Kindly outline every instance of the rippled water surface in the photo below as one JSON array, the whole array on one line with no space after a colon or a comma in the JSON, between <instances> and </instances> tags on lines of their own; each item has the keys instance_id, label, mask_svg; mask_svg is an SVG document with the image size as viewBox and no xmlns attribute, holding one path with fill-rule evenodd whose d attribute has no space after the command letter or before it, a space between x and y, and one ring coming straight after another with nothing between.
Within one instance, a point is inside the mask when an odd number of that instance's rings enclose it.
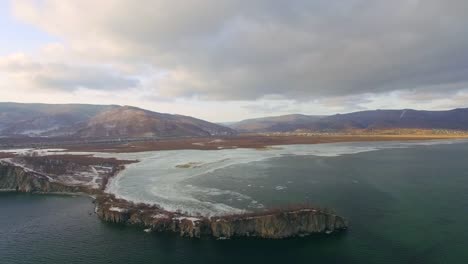
<instances>
[{"instance_id":1,"label":"rippled water surface","mask_svg":"<svg viewBox=\"0 0 468 264\"><path fill-rule=\"evenodd\" d=\"M305 202L333 208L350 220L351 228L345 234L276 241L246 240L217 241L209 239L194 240L179 238L169 234L147 234L138 229L103 223L93 214L93 206L89 198L10 194L0 193L0 263L255 263L468 263L468 255L468 147L467 143L447 144L423 144L411 145L392 143L349 143L325 145L284 147L270 151L241 150L234 154L226 150L213 155L194 151L171 152L134 154L145 160L162 160L160 155L165 155L165 162L155 169L154 164L139 168L148 176L141 178L130 170L116 181L113 187L123 195L133 187L144 190L134 196L138 199L170 199L158 191L171 186L180 199L173 203L169 200L167 206L182 206L192 209L216 212L233 208L241 210L259 210L263 207L271 207ZM191 162L196 168L175 168L176 165L186 165ZM157 174L166 169L172 176ZM146 188L140 188L144 179ZM158 187L158 178L164 185ZM165 195L172 195L168 188Z\"/></svg>"}]
</instances>

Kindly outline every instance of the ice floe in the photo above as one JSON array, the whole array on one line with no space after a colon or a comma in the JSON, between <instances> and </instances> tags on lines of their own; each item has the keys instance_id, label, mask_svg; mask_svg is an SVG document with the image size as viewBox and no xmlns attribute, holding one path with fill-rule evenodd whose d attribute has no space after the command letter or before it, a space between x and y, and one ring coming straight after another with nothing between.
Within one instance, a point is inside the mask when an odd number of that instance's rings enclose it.
<instances>
[{"instance_id":1,"label":"ice floe","mask_svg":"<svg viewBox=\"0 0 468 264\"><path fill-rule=\"evenodd\" d=\"M288 188L285 186L276 186L274 189L278 191L283 190Z\"/></svg>"}]
</instances>

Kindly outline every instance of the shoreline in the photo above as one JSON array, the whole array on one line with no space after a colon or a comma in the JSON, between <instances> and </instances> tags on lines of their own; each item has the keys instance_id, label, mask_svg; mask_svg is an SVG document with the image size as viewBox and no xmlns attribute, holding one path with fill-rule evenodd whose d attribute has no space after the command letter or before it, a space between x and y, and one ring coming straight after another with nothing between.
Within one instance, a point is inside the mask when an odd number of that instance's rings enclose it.
<instances>
[{"instance_id":1,"label":"shoreline","mask_svg":"<svg viewBox=\"0 0 468 264\"><path fill-rule=\"evenodd\" d=\"M48 138L46 142L39 138L29 138L21 144L16 144L19 139L13 138L11 144L7 143L8 139L0 145L0 159L14 157L15 155L7 151L14 149L59 149L65 152L95 152L118 153L131 153L166 150L215 150L241 148L261 149L273 146L284 145L311 144L348 142L376 142L399 141L414 141L445 140L468 139L468 132L455 134L446 133L446 134L426 132L421 134L415 133L388 134L370 133L368 132L360 133L265 133L241 134L233 136L186 137L172 138L152 138L118 139L110 138L96 141L91 139L82 139L71 142L63 139L58 139ZM57 155L61 153L58 150Z\"/></svg>"},{"instance_id":2,"label":"shoreline","mask_svg":"<svg viewBox=\"0 0 468 264\"><path fill-rule=\"evenodd\" d=\"M71 152L95 152L118 153L132 153L152 151L173 150L216 150L242 148L258 149L262 149L274 146L287 145L310 144L333 143L358 142L370 142L407 141L454 140L468 139L468 135L464 136L441 135L320 135L312 136L290 135L240 135L242 136L228 137L190 138L172 139L163 139L147 141L139 141L123 143L96 144L94 145L75 145L71 146L63 145L58 145Z\"/></svg>"}]
</instances>

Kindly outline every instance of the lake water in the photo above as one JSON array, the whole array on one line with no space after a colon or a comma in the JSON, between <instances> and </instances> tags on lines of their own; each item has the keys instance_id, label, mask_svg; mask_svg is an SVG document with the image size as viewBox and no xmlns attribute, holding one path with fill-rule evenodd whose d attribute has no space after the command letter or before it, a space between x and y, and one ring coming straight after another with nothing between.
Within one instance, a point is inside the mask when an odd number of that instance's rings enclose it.
<instances>
[{"instance_id":1,"label":"lake water","mask_svg":"<svg viewBox=\"0 0 468 264\"><path fill-rule=\"evenodd\" d=\"M93 206L90 199L83 197L49 196L0 193L0 263L241 263L429 263L468 263L468 147L468 143L444 144L428 144L366 143L341 143L279 149L255 154L242 150L239 158L219 152L214 158L188 152L179 160L175 154L166 167L174 175L172 181L157 173L146 177L146 185L135 199L165 199L161 196L151 196L157 188L147 182L157 185L159 177L165 187L172 186L181 198L176 203L167 205L211 213L234 208L240 210L259 210L263 207L285 206L300 203L314 204L332 208L350 221L351 228L343 234L314 236L309 238L275 241L248 239L221 241L209 239L191 240L168 234L148 234L137 228L103 223L93 214ZM113 188L122 195L134 195L128 190L141 186L141 179L130 170L113 183ZM189 162L197 163L196 168L180 168L172 170L174 164L185 164ZM137 154L146 159L156 158L154 153ZM189 172L198 172L196 177L188 177ZM301 155L292 155L303 147ZM177 152L171 152L157 155L172 155Z\"/></svg>"}]
</instances>

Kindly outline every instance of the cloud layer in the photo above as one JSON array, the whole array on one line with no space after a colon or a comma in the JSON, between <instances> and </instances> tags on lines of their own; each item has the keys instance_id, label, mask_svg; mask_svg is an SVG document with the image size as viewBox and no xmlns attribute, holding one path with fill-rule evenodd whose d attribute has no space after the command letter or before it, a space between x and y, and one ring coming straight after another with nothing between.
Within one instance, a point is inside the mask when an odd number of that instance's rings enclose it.
<instances>
[{"instance_id":1,"label":"cloud layer","mask_svg":"<svg viewBox=\"0 0 468 264\"><path fill-rule=\"evenodd\" d=\"M22 54L15 54L0 58L0 71L4 72L4 80L17 86L16 88L37 88L47 90L53 90L72 91L81 88L85 88L99 90L118 90L131 88L139 85L139 81L133 78L121 76L111 68L102 66L70 64L61 61L57 62L37 61Z\"/></svg>"},{"instance_id":2,"label":"cloud layer","mask_svg":"<svg viewBox=\"0 0 468 264\"><path fill-rule=\"evenodd\" d=\"M12 58L0 58L0 68L10 79L27 76L29 87L70 90L81 88L100 90L125 89L139 89L158 98L197 98L201 100L235 100L252 101L264 98L309 102L316 100L342 100L354 102L355 96L387 94L397 91L440 93L446 91L454 94L468 87L468 17L465 13L468 8L468 2L461 0L396 0L392 1L374 0L349 0L345 1L307 0L286 1L274 0L245 1L229 0L147 0L133 1L129 0L75 1L48 0L36 1L21 0L13 2L13 11L16 17L61 39L60 48L52 52L41 51L33 58L23 56L21 64L11 62Z\"/></svg>"},{"instance_id":3,"label":"cloud layer","mask_svg":"<svg viewBox=\"0 0 468 264\"><path fill-rule=\"evenodd\" d=\"M16 14L21 18L63 38L74 50L90 57L119 62L148 64L157 69L168 73L157 84L161 94L175 96L198 96L217 99L253 99L270 94L277 94L289 98L297 98L332 95L344 95L368 92L381 92L399 89L410 89L432 85L467 81L468 55L468 19L463 10L468 10L468 2L460 0L434 1L367 1L351 0L334 3L330 1L258 1L254 2L209 0L201 1L82 1L29 1L17 3L15 7Z\"/></svg>"}]
</instances>

